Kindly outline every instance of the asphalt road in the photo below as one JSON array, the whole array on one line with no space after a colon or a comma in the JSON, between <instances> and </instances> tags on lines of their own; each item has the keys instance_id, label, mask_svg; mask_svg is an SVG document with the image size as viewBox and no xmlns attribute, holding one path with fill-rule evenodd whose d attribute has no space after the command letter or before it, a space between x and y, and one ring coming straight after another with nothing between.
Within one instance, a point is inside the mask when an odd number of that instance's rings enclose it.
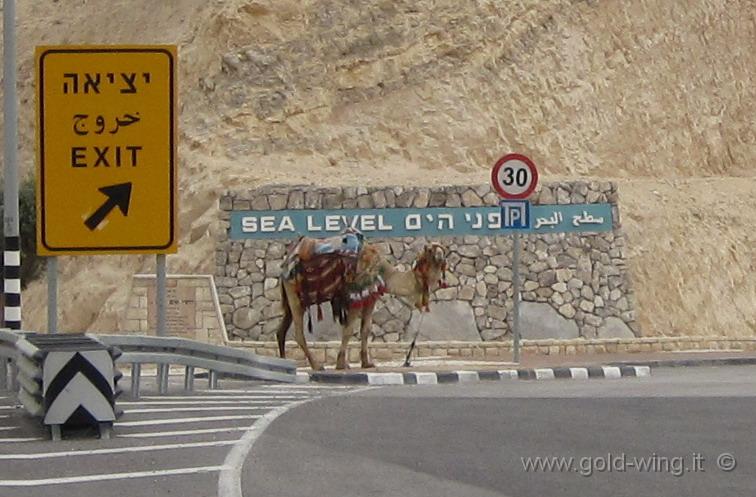
<instances>
[{"instance_id":1,"label":"asphalt road","mask_svg":"<svg viewBox=\"0 0 756 497\"><path fill-rule=\"evenodd\" d=\"M243 496L467 496L658 496L756 496L756 458L753 413L756 406L756 366L733 367L656 370L651 378L531 381L520 380L442 385L383 387L359 391L351 387L327 387L315 385L223 384L226 390L181 393L176 386L168 398L145 393L140 400L124 398L120 404L127 412L115 427L117 438L103 442L85 433L68 433L62 442L51 443L40 425L15 408L12 396L0 392L0 497L59 497L89 495L108 497L158 496L217 497L221 471L228 467L228 456L247 432L273 410L311 399L277 417L255 442L242 469ZM716 459L724 453L726 466L731 454L737 464L731 472L718 468ZM566 468L534 468L538 463L531 457L574 459L543 459L540 464L566 464Z\"/></svg>"},{"instance_id":2,"label":"asphalt road","mask_svg":"<svg viewBox=\"0 0 756 497\"><path fill-rule=\"evenodd\" d=\"M756 420L756 366L656 370L648 379L564 381L522 381L378 388L356 394L313 401L290 411L276 419L255 444L245 464L242 479L245 497L311 496L348 497L377 496L506 496L517 497L584 496L756 496ZM535 470L536 457L546 458L565 467Z\"/></svg>"},{"instance_id":3,"label":"asphalt road","mask_svg":"<svg viewBox=\"0 0 756 497\"><path fill-rule=\"evenodd\" d=\"M129 399L127 393L117 404L126 412L114 425L115 438L100 441L93 432L64 430L64 441L50 442L49 435L38 421L29 417L15 405L15 397L7 392L0 392L0 497L75 497L88 495L102 497L214 497L218 495L219 475L232 448L264 415L277 408L304 400L349 391L351 387L327 387L305 385L255 384L221 381L224 390L181 392L178 377L172 386L173 392L167 396L155 396L155 387L147 382L141 399Z\"/></svg>"}]
</instances>

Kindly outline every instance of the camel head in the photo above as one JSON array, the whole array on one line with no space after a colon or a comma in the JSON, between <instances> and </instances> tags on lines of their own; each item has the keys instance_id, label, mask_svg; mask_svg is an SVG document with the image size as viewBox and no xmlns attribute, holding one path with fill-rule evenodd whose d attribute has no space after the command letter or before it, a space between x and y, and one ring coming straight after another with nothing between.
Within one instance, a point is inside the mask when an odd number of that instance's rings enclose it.
<instances>
[{"instance_id":1,"label":"camel head","mask_svg":"<svg viewBox=\"0 0 756 497\"><path fill-rule=\"evenodd\" d=\"M418 308L428 310L428 303L430 293L438 288L447 288L446 275L447 266L446 257L446 251L443 246L437 243L432 243L425 246L423 250L416 259L412 269L421 288L421 293L416 304Z\"/></svg>"}]
</instances>

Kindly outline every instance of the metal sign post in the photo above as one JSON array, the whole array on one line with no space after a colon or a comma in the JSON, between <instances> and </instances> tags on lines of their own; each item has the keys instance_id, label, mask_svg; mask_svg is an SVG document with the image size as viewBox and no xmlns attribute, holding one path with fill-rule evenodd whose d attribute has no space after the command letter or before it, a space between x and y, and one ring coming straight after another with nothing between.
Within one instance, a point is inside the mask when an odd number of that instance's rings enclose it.
<instances>
[{"instance_id":1,"label":"metal sign post","mask_svg":"<svg viewBox=\"0 0 756 497\"><path fill-rule=\"evenodd\" d=\"M54 256L46 258L47 270L48 309L47 318L47 333L52 334L57 333L58 329L57 322L57 294L58 258Z\"/></svg>"},{"instance_id":2,"label":"metal sign post","mask_svg":"<svg viewBox=\"0 0 756 497\"><path fill-rule=\"evenodd\" d=\"M156 257L156 267L157 293L156 298L157 318L156 336L166 336L166 254L158 254Z\"/></svg>"},{"instance_id":3,"label":"metal sign post","mask_svg":"<svg viewBox=\"0 0 756 497\"><path fill-rule=\"evenodd\" d=\"M521 299L520 290L519 262L520 256L520 231L527 231L531 229L530 214L530 203L525 199L532 194L538 183L538 172L534 163L525 156L518 154L508 154L497 161L492 170L491 175L492 185L502 198L507 199L500 202L501 212L501 230L511 230L513 235L512 277L513 295L513 317L512 321L513 359L516 363L520 361L520 303Z\"/></svg>"},{"instance_id":4,"label":"metal sign post","mask_svg":"<svg viewBox=\"0 0 756 497\"><path fill-rule=\"evenodd\" d=\"M519 259L520 257L520 234L516 230L513 236L513 313L513 362L519 363L520 359L520 336L519 319L520 297Z\"/></svg>"}]
</instances>

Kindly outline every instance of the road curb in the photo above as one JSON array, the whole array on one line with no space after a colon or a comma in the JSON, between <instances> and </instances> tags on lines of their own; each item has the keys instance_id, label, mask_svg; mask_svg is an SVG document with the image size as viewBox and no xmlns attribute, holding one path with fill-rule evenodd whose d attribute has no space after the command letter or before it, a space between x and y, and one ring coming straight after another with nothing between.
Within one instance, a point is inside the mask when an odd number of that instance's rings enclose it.
<instances>
[{"instance_id":1,"label":"road curb","mask_svg":"<svg viewBox=\"0 0 756 497\"><path fill-rule=\"evenodd\" d=\"M647 366L651 368L670 367L695 367L718 366L729 366L752 365L756 365L756 357L725 357L723 358L677 359L655 359L642 361L633 361L631 365ZM631 363L614 362L609 364L615 366L624 366Z\"/></svg>"},{"instance_id":2,"label":"road curb","mask_svg":"<svg viewBox=\"0 0 756 497\"><path fill-rule=\"evenodd\" d=\"M345 385L402 385L463 383L467 382L508 380L591 379L597 378L612 379L626 377L647 377L651 375L650 367L646 365L611 365L607 366L537 368L493 370L465 370L438 372L310 372L297 372L299 382L308 382Z\"/></svg>"}]
</instances>

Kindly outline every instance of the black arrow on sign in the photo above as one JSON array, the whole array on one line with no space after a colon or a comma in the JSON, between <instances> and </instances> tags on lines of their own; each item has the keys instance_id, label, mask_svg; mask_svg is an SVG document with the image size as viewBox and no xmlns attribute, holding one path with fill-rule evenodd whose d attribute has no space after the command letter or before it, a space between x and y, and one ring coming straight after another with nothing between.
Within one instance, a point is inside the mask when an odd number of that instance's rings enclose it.
<instances>
[{"instance_id":1,"label":"black arrow on sign","mask_svg":"<svg viewBox=\"0 0 756 497\"><path fill-rule=\"evenodd\" d=\"M129 207L132 187L132 183L128 182L99 188L99 191L106 195L108 198L103 205L98 208L84 223L90 230L95 230L105 218L115 207L119 208L124 216L127 216Z\"/></svg>"}]
</instances>

